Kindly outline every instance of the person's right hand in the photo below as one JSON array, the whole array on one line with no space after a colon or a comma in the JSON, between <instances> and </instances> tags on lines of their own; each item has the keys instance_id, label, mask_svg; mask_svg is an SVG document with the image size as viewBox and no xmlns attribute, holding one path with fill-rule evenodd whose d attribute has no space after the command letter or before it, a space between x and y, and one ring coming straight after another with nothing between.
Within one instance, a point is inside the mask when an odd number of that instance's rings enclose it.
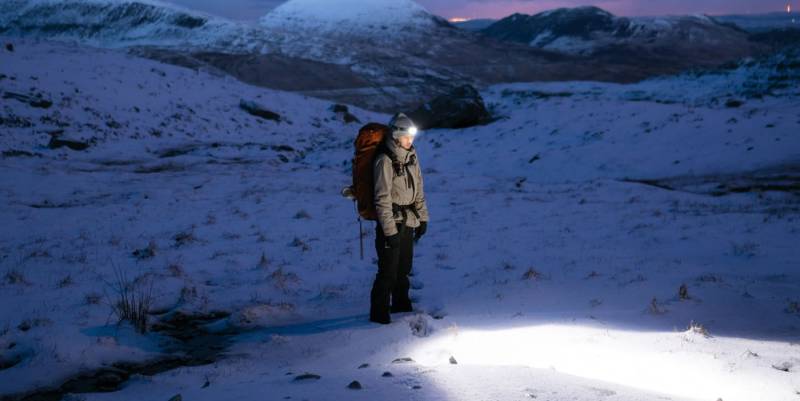
<instances>
[{"instance_id":1,"label":"person's right hand","mask_svg":"<svg viewBox=\"0 0 800 401\"><path fill-rule=\"evenodd\" d=\"M399 246L399 233L390 236L386 236L385 238L386 244L389 248L398 248Z\"/></svg>"}]
</instances>

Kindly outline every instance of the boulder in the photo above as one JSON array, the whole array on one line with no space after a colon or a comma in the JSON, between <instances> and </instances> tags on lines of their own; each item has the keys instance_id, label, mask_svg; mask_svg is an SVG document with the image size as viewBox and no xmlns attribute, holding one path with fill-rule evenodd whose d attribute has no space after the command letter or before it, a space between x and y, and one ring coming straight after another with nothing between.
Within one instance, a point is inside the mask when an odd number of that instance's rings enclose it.
<instances>
[{"instance_id":1,"label":"boulder","mask_svg":"<svg viewBox=\"0 0 800 401\"><path fill-rule=\"evenodd\" d=\"M334 104L331 108L332 111L338 115L340 115L343 121L348 124L352 122L356 122L360 123L360 120L356 116L349 112L348 106L341 104Z\"/></svg>"},{"instance_id":2,"label":"boulder","mask_svg":"<svg viewBox=\"0 0 800 401\"><path fill-rule=\"evenodd\" d=\"M51 149L55 149L63 147L67 147L72 150L81 151L86 149L90 146L88 142L81 141L76 139L71 139L63 137L63 130L57 130L50 133L50 140L47 146Z\"/></svg>"},{"instance_id":3,"label":"boulder","mask_svg":"<svg viewBox=\"0 0 800 401\"><path fill-rule=\"evenodd\" d=\"M253 101L248 101L241 99L239 105L241 109L252 115L269 120L280 122L282 117L277 113L274 112L267 109L261 105Z\"/></svg>"},{"instance_id":4,"label":"boulder","mask_svg":"<svg viewBox=\"0 0 800 401\"><path fill-rule=\"evenodd\" d=\"M492 117L486 108L480 95L476 89L470 85L464 85L454 89L448 93L437 97L431 101L421 106L412 112L407 113L414 122L420 129L443 128L463 128L485 124L491 121Z\"/></svg>"}]
</instances>

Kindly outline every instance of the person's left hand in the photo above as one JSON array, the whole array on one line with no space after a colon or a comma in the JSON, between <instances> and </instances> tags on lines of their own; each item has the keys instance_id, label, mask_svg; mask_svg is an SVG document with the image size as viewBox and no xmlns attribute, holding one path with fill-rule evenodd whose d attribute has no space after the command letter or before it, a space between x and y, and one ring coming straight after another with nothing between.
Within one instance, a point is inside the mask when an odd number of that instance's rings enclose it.
<instances>
[{"instance_id":1,"label":"person's left hand","mask_svg":"<svg viewBox=\"0 0 800 401\"><path fill-rule=\"evenodd\" d=\"M418 240L426 233L427 229L427 221L420 221L420 222L419 226L415 228L415 233L414 237L415 241Z\"/></svg>"}]
</instances>

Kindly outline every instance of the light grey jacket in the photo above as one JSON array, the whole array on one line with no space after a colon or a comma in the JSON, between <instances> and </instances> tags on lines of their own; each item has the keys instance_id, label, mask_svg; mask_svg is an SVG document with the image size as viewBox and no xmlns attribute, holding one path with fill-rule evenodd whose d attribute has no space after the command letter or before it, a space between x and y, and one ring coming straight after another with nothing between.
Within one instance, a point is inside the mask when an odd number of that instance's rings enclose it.
<instances>
[{"instance_id":1,"label":"light grey jacket","mask_svg":"<svg viewBox=\"0 0 800 401\"><path fill-rule=\"evenodd\" d=\"M397 233L396 223L402 221L403 217L402 213L393 213L392 204L405 205L414 205L419 215L419 220L410 210L406 212L406 226L414 228L419 226L419 221L428 221L429 216L425 200L423 181L419 160L416 156L416 151L413 146L408 150L402 148L390 137L385 142L388 150L396 155L397 160L406 166L404 176L396 175L390 156L380 152L375 159L374 166L374 197L378 220L386 237ZM416 158L416 163L408 164L413 154Z\"/></svg>"}]
</instances>

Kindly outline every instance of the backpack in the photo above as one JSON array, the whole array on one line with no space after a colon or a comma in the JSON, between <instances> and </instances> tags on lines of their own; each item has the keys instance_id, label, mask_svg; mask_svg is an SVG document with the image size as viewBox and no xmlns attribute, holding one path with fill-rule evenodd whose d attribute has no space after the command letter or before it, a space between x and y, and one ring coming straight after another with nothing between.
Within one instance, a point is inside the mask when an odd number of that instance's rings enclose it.
<instances>
[{"instance_id":1,"label":"backpack","mask_svg":"<svg viewBox=\"0 0 800 401\"><path fill-rule=\"evenodd\" d=\"M375 158L383 146L382 144L385 137L390 134L389 126L377 123L369 123L360 128L356 139L354 143L355 147L352 169L353 182L351 187L352 195L356 199L358 212L361 217L367 220L377 220L377 214L374 202L374 162Z\"/></svg>"}]
</instances>

